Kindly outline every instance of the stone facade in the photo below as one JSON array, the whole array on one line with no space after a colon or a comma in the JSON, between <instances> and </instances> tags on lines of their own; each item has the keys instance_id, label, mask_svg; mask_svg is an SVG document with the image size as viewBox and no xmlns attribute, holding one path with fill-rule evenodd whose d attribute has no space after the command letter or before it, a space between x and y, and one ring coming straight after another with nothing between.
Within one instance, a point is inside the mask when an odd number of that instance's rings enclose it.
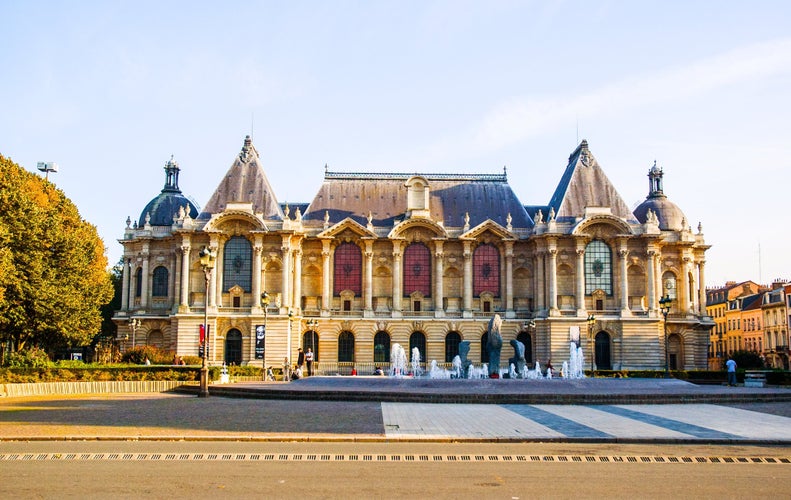
<instances>
[{"instance_id":1,"label":"stone facade","mask_svg":"<svg viewBox=\"0 0 791 500\"><path fill-rule=\"evenodd\" d=\"M450 362L462 340L471 341L470 358L478 365L487 324L495 312L503 318L503 344L516 337L525 343L528 363L567 359L570 336L581 337L587 365L603 369L663 369L667 355L671 369L706 369L711 320L706 314L705 275L706 244L700 227L693 233L680 209L663 195L663 171L655 166L649 170L649 196L634 212L626 206L583 140L572 154L548 205L525 205L515 196L504 174L449 174L345 173L325 171L323 186L309 204L279 205L249 138L202 212L178 190L178 164L167 162L165 190L148 204L134 225L128 218L122 241L124 260L122 306L115 317L125 349L133 343L157 345L180 355L198 355L199 328L207 314L209 327L209 362L278 365L295 360L298 346L313 347L319 366L387 364L391 345L399 343L409 352L416 346L424 361ZM265 324L265 360L256 359L256 329ZM212 253L216 265L206 281L200 257L203 248ZM658 303L663 295L673 299L666 326ZM267 292L269 307L262 307L262 293ZM131 319L140 320L132 333Z\"/></svg>"}]
</instances>

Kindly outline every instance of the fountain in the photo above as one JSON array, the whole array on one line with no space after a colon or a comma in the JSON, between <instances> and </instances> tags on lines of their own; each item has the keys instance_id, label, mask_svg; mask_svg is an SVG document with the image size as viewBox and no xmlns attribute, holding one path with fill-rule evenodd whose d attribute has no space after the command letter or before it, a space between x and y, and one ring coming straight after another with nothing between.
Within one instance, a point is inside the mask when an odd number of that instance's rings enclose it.
<instances>
[{"instance_id":1,"label":"fountain","mask_svg":"<svg viewBox=\"0 0 791 500\"><path fill-rule=\"evenodd\" d=\"M405 351L401 345L397 343L394 343L391 348L391 354L390 359L391 361L390 376L399 377L406 375L406 371L407 363Z\"/></svg>"},{"instance_id":2,"label":"fountain","mask_svg":"<svg viewBox=\"0 0 791 500\"><path fill-rule=\"evenodd\" d=\"M412 350L411 364L412 368L412 375L415 377L419 377L422 373L420 364L421 360L421 356L418 347L414 347Z\"/></svg>"}]
</instances>

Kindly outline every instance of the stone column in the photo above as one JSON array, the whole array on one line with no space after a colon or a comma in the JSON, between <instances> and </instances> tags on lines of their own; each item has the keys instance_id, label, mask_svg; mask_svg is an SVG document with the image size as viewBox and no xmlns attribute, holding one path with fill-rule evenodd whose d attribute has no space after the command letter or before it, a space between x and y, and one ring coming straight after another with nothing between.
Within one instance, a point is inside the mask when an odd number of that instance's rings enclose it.
<instances>
[{"instance_id":1,"label":"stone column","mask_svg":"<svg viewBox=\"0 0 791 500\"><path fill-rule=\"evenodd\" d=\"M281 313L286 315L291 305L291 294L290 279L292 270L291 267L291 235L283 235L282 238L281 254L282 266L281 274L282 278L281 291Z\"/></svg>"},{"instance_id":2,"label":"stone column","mask_svg":"<svg viewBox=\"0 0 791 500\"><path fill-rule=\"evenodd\" d=\"M149 292L149 261L150 257L149 250L149 243L144 241L143 250L141 254L142 262L142 273L141 296L141 300L140 304L143 309L147 307Z\"/></svg>"},{"instance_id":3,"label":"stone column","mask_svg":"<svg viewBox=\"0 0 791 500\"><path fill-rule=\"evenodd\" d=\"M293 284L293 293L292 306L301 312L301 282L302 260L302 256L301 241L294 251L294 261Z\"/></svg>"},{"instance_id":4,"label":"stone column","mask_svg":"<svg viewBox=\"0 0 791 500\"><path fill-rule=\"evenodd\" d=\"M214 268L211 274L210 283L209 303L208 306L212 308L216 308L218 304L221 304L221 296L222 290L218 283L222 283L224 247L220 245L218 236L212 235L210 238L209 250L216 256L215 259Z\"/></svg>"},{"instance_id":5,"label":"stone column","mask_svg":"<svg viewBox=\"0 0 791 500\"><path fill-rule=\"evenodd\" d=\"M122 285L121 310L129 310L129 292L130 270L130 261L125 255L123 258Z\"/></svg>"},{"instance_id":6,"label":"stone column","mask_svg":"<svg viewBox=\"0 0 791 500\"><path fill-rule=\"evenodd\" d=\"M631 315L628 302L629 298L628 277L628 250L626 241L622 240L620 243L620 247L618 251L620 262L621 286L621 291L620 295L621 299L621 316L629 316Z\"/></svg>"},{"instance_id":7,"label":"stone column","mask_svg":"<svg viewBox=\"0 0 791 500\"><path fill-rule=\"evenodd\" d=\"M258 312L261 310L262 277L262 251L263 253L262 239L261 235L256 234L254 237L252 271L252 301L251 310Z\"/></svg>"},{"instance_id":8,"label":"stone column","mask_svg":"<svg viewBox=\"0 0 791 500\"><path fill-rule=\"evenodd\" d=\"M680 267L682 275L681 286L677 286L677 294L679 298L679 308L680 312L687 313L691 310L692 305L692 301L689 295L689 278L688 267L689 257L685 255L681 255L681 263Z\"/></svg>"},{"instance_id":9,"label":"stone column","mask_svg":"<svg viewBox=\"0 0 791 500\"><path fill-rule=\"evenodd\" d=\"M705 274L705 267L706 261L701 259L698 264L698 274L699 276L698 281L699 303L699 311L698 311L700 315L707 315L706 306L706 297Z\"/></svg>"},{"instance_id":10,"label":"stone column","mask_svg":"<svg viewBox=\"0 0 791 500\"><path fill-rule=\"evenodd\" d=\"M331 269L330 262L331 250L330 246L331 240L327 239L322 239L322 262L323 266L322 277L322 311L328 314L331 309L331 290L330 286L331 282Z\"/></svg>"},{"instance_id":11,"label":"stone column","mask_svg":"<svg viewBox=\"0 0 791 500\"><path fill-rule=\"evenodd\" d=\"M576 270L575 274L576 282L575 291L577 315L579 317L586 317L587 311L585 300L586 296L585 281L584 256L585 256L585 242L578 240L576 243Z\"/></svg>"},{"instance_id":12,"label":"stone column","mask_svg":"<svg viewBox=\"0 0 791 500\"><path fill-rule=\"evenodd\" d=\"M472 310L473 288L473 277L472 254L472 241L464 241L463 244L464 267L463 276L463 309L466 314L471 315Z\"/></svg>"},{"instance_id":13,"label":"stone column","mask_svg":"<svg viewBox=\"0 0 791 500\"><path fill-rule=\"evenodd\" d=\"M188 240L186 243L181 246L182 257L181 258L181 272L180 279L181 283L180 288L180 298L179 311L184 312L188 312L190 307L189 298L190 273L191 247Z\"/></svg>"},{"instance_id":14,"label":"stone column","mask_svg":"<svg viewBox=\"0 0 791 500\"><path fill-rule=\"evenodd\" d=\"M393 247L393 295L392 299L393 307L392 306L393 312L400 312L402 308L402 270L401 272L403 252L402 251L402 241L394 240L392 241Z\"/></svg>"},{"instance_id":15,"label":"stone column","mask_svg":"<svg viewBox=\"0 0 791 500\"><path fill-rule=\"evenodd\" d=\"M373 240L364 240L365 247L364 256L364 280L363 284L364 302L364 310L370 313L373 309L372 299L373 297Z\"/></svg>"},{"instance_id":16,"label":"stone column","mask_svg":"<svg viewBox=\"0 0 791 500\"><path fill-rule=\"evenodd\" d=\"M536 307L538 311L544 311L546 307L545 304L545 256L543 250L539 250L536 257L537 263L537 268L536 272L537 276L537 305Z\"/></svg>"},{"instance_id":17,"label":"stone column","mask_svg":"<svg viewBox=\"0 0 791 500\"><path fill-rule=\"evenodd\" d=\"M437 240L435 244L434 263L435 277L434 281L435 285L434 303L435 317L444 317L444 285L443 281L444 269L444 262L443 241Z\"/></svg>"},{"instance_id":18,"label":"stone column","mask_svg":"<svg viewBox=\"0 0 791 500\"><path fill-rule=\"evenodd\" d=\"M513 253L514 241L505 241L505 299L506 317L515 317L514 311L513 276Z\"/></svg>"},{"instance_id":19,"label":"stone column","mask_svg":"<svg viewBox=\"0 0 791 500\"><path fill-rule=\"evenodd\" d=\"M557 303L557 250L555 242L551 242L548 250L549 262L548 269L549 291L549 300L548 302L550 314L557 314L558 310Z\"/></svg>"},{"instance_id":20,"label":"stone column","mask_svg":"<svg viewBox=\"0 0 791 500\"><path fill-rule=\"evenodd\" d=\"M648 288L647 286L648 295L647 300L649 305L647 305L649 312L656 311L657 307L656 286L656 278L655 274L656 270L656 260L657 252L652 249L648 249L647 253L648 257L647 268L647 272Z\"/></svg>"}]
</instances>

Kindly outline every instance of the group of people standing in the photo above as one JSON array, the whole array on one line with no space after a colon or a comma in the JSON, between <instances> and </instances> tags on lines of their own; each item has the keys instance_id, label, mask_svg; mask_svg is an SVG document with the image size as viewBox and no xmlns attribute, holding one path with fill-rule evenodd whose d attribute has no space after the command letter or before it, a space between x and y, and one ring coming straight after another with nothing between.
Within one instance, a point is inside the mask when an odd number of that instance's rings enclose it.
<instances>
[{"instance_id":1,"label":"group of people standing","mask_svg":"<svg viewBox=\"0 0 791 500\"><path fill-rule=\"evenodd\" d=\"M306 366L307 376L313 376L313 366L314 356L311 348L307 348L307 352L304 352L302 348L298 348L298 357L296 366L291 375L291 379L295 380L303 377L303 365Z\"/></svg>"}]
</instances>

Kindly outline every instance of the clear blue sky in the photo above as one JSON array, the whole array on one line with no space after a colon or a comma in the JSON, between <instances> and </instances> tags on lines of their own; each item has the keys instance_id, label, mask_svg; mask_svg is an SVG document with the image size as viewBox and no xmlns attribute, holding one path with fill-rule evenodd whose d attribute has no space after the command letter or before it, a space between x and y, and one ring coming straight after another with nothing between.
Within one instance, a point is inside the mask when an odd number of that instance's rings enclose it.
<instances>
[{"instance_id":1,"label":"clear blue sky","mask_svg":"<svg viewBox=\"0 0 791 500\"><path fill-rule=\"evenodd\" d=\"M694 229L700 220L709 245L707 280L711 286L730 280L791 278L789 217L791 82L791 1L327 1L211 2L189 1L45 1L1 0L0 5L4 41L0 46L0 152L33 172L38 161L56 161L62 170L50 177L76 203L84 217L98 227L112 264L119 259L125 218L135 218L164 185L163 164L174 154L181 167L180 187L202 207L252 131L267 174L280 202L309 202L321 183L325 163L337 171L461 172L498 173L507 165L510 185L525 204L547 204L577 141L584 138L627 204L634 206L648 194L647 172L655 159L665 172L665 193L682 208Z\"/></svg>"}]
</instances>

